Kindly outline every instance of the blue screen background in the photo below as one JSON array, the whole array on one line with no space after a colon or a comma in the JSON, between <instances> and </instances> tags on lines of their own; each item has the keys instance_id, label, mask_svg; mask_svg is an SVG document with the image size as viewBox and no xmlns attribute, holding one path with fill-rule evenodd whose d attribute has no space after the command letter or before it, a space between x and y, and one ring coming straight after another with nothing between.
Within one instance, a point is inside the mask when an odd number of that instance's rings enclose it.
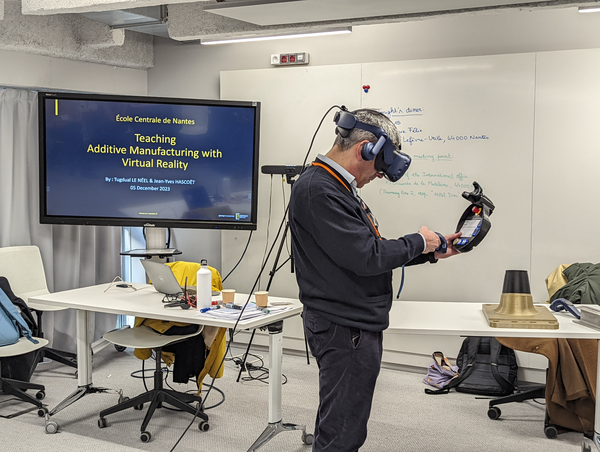
<instances>
[{"instance_id":1,"label":"blue screen background","mask_svg":"<svg viewBox=\"0 0 600 452\"><path fill-rule=\"evenodd\" d=\"M45 102L46 180L46 214L52 216L130 218L153 220L162 219L225 221L242 223L251 221L253 173L255 154L255 109L248 107L127 102L98 100L62 99L46 98ZM140 149L198 151L198 159L190 156L142 155L133 153L136 147ZM111 153L107 151L110 147L125 148L125 153ZM150 137L158 142L144 142L135 136ZM173 168L158 168L160 162Z\"/></svg>"}]
</instances>

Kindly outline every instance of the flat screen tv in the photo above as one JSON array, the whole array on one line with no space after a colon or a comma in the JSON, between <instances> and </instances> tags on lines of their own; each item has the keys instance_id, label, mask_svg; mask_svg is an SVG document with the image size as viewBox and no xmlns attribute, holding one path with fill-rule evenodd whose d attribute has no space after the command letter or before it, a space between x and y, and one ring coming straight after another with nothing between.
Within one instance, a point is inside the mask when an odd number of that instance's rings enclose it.
<instances>
[{"instance_id":1,"label":"flat screen tv","mask_svg":"<svg viewBox=\"0 0 600 452\"><path fill-rule=\"evenodd\" d=\"M257 229L257 211L260 102L246 102L40 92L39 98L40 170L40 223L58 224L175 227L221 229Z\"/></svg>"}]
</instances>

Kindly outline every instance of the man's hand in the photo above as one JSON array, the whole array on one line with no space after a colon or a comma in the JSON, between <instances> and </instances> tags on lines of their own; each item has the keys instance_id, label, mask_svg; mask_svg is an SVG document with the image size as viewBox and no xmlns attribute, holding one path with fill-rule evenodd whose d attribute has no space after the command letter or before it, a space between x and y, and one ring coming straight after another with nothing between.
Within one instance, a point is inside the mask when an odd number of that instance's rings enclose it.
<instances>
[{"instance_id":1,"label":"man's hand","mask_svg":"<svg viewBox=\"0 0 600 452\"><path fill-rule=\"evenodd\" d=\"M446 238L448 246L447 250L444 254L436 252L434 254L435 259L442 259L450 257L461 253L452 245L454 240L462 235L462 232L452 234L443 236Z\"/></svg>"},{"instance_id":2,"label":"man's hand","mask_svg":"<svg viewBox=\"0 0 600 452\"><path fill-rule=\"evenodd\" d=\"M442 244L440 239L436 233L430 230L426 226L422 226L418 232L423 236L426 242L426 247L422 254L426 254L432 252Z\"/></svg>"}]
</instances>

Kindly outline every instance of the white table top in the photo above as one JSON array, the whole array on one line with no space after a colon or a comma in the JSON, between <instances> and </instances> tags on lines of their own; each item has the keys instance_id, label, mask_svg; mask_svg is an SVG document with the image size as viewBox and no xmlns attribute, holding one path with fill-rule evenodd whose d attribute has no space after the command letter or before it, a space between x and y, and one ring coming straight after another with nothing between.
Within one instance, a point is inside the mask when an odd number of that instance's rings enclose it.
<instances>
[{"instance_id":1,"label":"white table top","mask_svg":"<svg viewBox=\"0 0 600 452\"><path fill-rule=\"evenodd\" d=\"M559 323L559 329L526 329L498 328L490 327L482 309L482 303L462 302L428 302L394 301L390 316L390 324L387 333L411 334L475 336L549 338L600 339L600 331L585 326L576 322L573 316L565 312L553 312Z\"/></svg>"},{"instance_id":2,"label":"white table top","mask_svg":"<svg viewBox=\"0 0 600 452\"><path fill-rule=\"evenodd\" d=\"M207 314L198 314L197 310L192 308L185 310L178 307L165 308L162 300L164 295L156 291L152 285L134 283L135 291L129 288L119 288L114 285L104 293L104 290L111 284L104 284L31 297L30 301L51 305L88 311L127 315L165 320L199 324L218 327L233 328L236 321L215 318ZM279 301L291 302L291 308L285 311L272 313L259 317L240 321L237 325L239 329L245 329L258 328L300 314L302 310L302 306L299 300L269 296L269 303ZM248 295L236 293L235 304L242 304L246 302ZM222 300L220 295L212 298L216 300Z\"/></svg>"}]
</instances>

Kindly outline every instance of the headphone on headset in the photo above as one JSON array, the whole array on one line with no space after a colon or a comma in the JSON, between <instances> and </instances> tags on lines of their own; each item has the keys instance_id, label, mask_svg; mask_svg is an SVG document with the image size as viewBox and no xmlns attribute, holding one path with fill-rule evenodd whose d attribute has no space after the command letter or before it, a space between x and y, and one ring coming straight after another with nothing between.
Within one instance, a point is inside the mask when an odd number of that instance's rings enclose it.
<instances>
[{"instance_id":1,"label":"headphone on headset","mask_svg":"<svg viewBox=\"0 0 600 452\"><path fill-rule=\"evenodd\" d=\"M409 167L411 162L411 157L401 151L400 146L396 147L384 130L379 127L359 121L359 119L342 106L342 110L336 113L333 120L336 124L336 133L345 138L355 128L371 132L377 139L376 144L369 142L363 144L361 148L361 155L364 160L369 161L375 160L375 170L384 174L386 178L392 182L396 182L405 174Z\"/></svg>"}]
</instances>

